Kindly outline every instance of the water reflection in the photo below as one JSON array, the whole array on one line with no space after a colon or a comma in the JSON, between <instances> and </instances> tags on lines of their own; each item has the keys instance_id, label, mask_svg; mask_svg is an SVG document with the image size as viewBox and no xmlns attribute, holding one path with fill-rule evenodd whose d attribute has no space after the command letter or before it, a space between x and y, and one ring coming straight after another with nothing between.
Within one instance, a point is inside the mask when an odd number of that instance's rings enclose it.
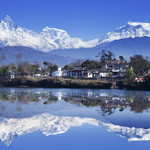
<instances>
[{"instance_id":1,"label":"water reflection","mask_svg":"<svg viewBox=\"0 0 150 150\"><path fill-rule=\"evenodd\" d=\"M0 138L8 147L12 141L17 137L28 133L32 133L38 130L40 130L45 136L61 134L67 132L68 129L73 126L81 126L84 124L88 124L96 126L103 127L108 131L113 132L120 136L128 139L128 141L137 141L150 140L150 123L149 119L150 97L150 92L129 91L111 90L101 90L67 89L35 89L13 88L0 88ZM128 116L128 120L122 120L122 118L127 118ZM129 121L135 119L133 123ZM118 118L117 119L116 123L114 118ZM148 126L144 126L145 123ZM142 124L139 123L141 120Z\"/></svg>"},{"instance_id":2,"label":"water reflection","mask_svg":"<svg viewBox=\"0 0 150 150\"><path fill-rule=\"evenodd\" d=\"M36 115L32 117L26 118L6 118L2 119L0 125L0 137L1 141L5 143L8 147L10 145L13 140L17 137L25 134L32 133L38 130L40 130L43 134L47 136L51 135L55 135L65 133L70 127L75 126L80 126L85 123L93 125L98 126L98 121L94 119L88 118L70 117L66 117L54 116L47 113L43 113L45 114Z\"/></svg>"},{"instance_id":3,"label":"water reflection","mask_svg":"<svg viewBox=\"0 0 150 150\"><path fill-rule=\"evenodd\" d=\"M10 103L27 104L34 102L38 103L42 101L44 105L49 104L51 104L56 102L59 100L64 100L64 101L75 105L82 106L92 107L99 106L103 113L102 115L109 114L109 115L113 113L115 109L119 108L119 111L122 111L128 107L130 107L130 111L135 111L133 112L140 113L144 111L144 110L148 110L150 107L150 93L148 92L141 92L137 91L137 92L132 91L104 90L69 90L65 89L59 90L54 89L50 90L42 89L26 89L20 88L22 89L1 88L0 91L0 101L1 99L0 106L0 110L4 111L5 107L2 105L2 101L6 101ZM20 111L19 108L18 111Z\"/></svg>"}]
</instances>

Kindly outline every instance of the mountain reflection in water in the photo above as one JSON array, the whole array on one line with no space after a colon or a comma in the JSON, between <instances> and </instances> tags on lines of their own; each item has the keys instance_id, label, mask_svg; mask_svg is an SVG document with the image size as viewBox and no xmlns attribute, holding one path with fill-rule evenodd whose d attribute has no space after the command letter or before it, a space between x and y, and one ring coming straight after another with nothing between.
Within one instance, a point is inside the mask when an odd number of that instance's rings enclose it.
<instances>
[{"instance_id":1,"label":"mountain reflection in water","mask_svg":"<svg viewBox=\"0 0 150 150\"><path fill-rule=\"evenodd\" d=\"M7 146L17 137L28 133L32 133L38 130L40 130L45 136L61 134L67 132L68 129L73 126L81 126L84 124L91 124L89 125L104 127L108 131L113 132L120 136L128 139L128 141L141 141L150 140L150 128L149 124L150 122L147 118L149 117L150 99L150 92L146 92L117 90L102 90L68 89L39 89L17 88L0 88L0 138ZM139 118L143 119L143 124L140 124ZM144 126L145 123L148 126Z\"/></svg>"}]
</instances>

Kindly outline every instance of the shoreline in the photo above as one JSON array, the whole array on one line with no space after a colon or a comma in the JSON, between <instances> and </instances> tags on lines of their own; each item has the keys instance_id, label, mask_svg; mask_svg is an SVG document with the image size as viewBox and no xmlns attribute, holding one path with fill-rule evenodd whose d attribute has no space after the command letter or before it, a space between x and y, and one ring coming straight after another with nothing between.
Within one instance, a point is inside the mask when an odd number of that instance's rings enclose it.
<instances>
[{"instance_id":1,"label":"shoreline","mask_svg":"<svg viewBox=\"0 0 150 150\"><path fill-rule=\"evenodd\" d=\"M56 77L40 78L42 77L25 77L19 76L14 79L2 80L0 82L0 87L6 87L25 88L61 88L80 89L115 89L122 90L141 91L150 91L150 87L148 82L144 83L136 83L134 82L125 86L118 86L116 89L116 86L113 86L113 82L105 80L99 79L76 79Z\"/></svg>"},{"instance_id":2,"label":"shoreline","mask_svg":"<svg viewBox=\"0 0 150 150\"><path fill-rule=\"evenodd\" d=\"M72 79L56 77L43 78L37 77L16 77L18 78L6 80L2 82L1 83L1 87L11 87L34 88L65 88L80 89L112 89L112 83L104 80L96 79L98 80L86 79Z\"/></svg>"}]
</instances>

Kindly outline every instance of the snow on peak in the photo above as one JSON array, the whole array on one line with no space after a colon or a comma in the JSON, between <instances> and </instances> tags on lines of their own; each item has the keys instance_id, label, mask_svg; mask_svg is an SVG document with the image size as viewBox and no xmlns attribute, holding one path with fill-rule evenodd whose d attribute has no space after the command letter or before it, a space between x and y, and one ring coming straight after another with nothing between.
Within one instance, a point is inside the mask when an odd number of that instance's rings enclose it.
<instances>
[{"instance_id":1,"label":"snow on peak","mask_svg":"<svg viewBox=\"0 0 150 150\"><path fill-rule=\"evenodd\" d=\"M42 31L41 34L42 35L45 37L48 37L46 38L57 40L55 39L63 40L68 38L71 39L67 32L63 30L54 28L45 27Z\"/></svg>"},{"instance_id":2,"label":"snow on peak","mask_svg":"<svg viewBox=\"0 0 150 150\"><path fill-rule=\"evenodd\" d=\"M46 31L44 32L48 31L52 31L65 33L67 31L60 29L55 28L51 28L47 26L41 31Z\"/></svg>"},{"instance_id":3,"label":"snow on peak","mask_svg":"<svg viewBox=\"0 0 150 150\"><path fill-rule=\"evenodd\" d=\"M13 22L10 16L8 14L3 20L3 21L8 22Z\"/></svg>"},{"instance_id":4,"label":"snow on peak","mask_svg":"<svg viewBox=\"0 0 150 150\"><path fill-rule=\"evenodd\" d=\"M143 37L148 36L146 37L150 37L150 23L134 22L129 21L127 24L118 28L113 32L109 32L100 42L100 44L114 41L114 40L118 40L128 38Z\"/></svg>"},{"instance_id":5,"label":"snow on peak","mask_svg":"<svg viewBox=\"0 0 150 150\"><path fill-rule=\"evenodd\" d=\"M42 33L37 33L31 30L25 29L16 25L15 24L9 16L8 15L1 21L0 26L0 45L3 46L24 46L29 47L46 52L50 51L54 49L60 49L79 48L84 48L93 47L97 45L98 44L98 40L97 39L90 41L88 41L86 42L79 38L71 38L68 33L64 30L53 28L46 27L40 32Z\"/></svg>"},{"instance_id":6,"label":"snow on peak","mask_svg":"<svg viewBox=\"0 0 150 150\"><path fill-rule=\"evenodd\" d=\"M24 46L33 48L41 51L48 52L55 49L61 49L82 48L87 48L94 47L100 44L111 42L115 40L118 40L128 38L143 37L145 36L150 37L150 23L134 22L129 21L127 24L118 28L113 32L109 32L102 40L96 39L89 41L84 41L80 38L72 38L65 30L47 27L43 28L41 32L42 33L37 33L31 30L30 30L20 27L13 22L11 18L8 15L1 21L0 26L0 45L1 47L6 46Z\"/></svg>"},{"instance_id":7,"label":"snow on peak","mask_svg":"<svg viewBox=\"0 0 150 150\"><path fill-rule=\"evenodd\" d=\"M0 25L1 29L6 30L12 30L17 28L18 26L13 22L11 18L7 15L1 22Z\"/></svg>"}]
</instances>

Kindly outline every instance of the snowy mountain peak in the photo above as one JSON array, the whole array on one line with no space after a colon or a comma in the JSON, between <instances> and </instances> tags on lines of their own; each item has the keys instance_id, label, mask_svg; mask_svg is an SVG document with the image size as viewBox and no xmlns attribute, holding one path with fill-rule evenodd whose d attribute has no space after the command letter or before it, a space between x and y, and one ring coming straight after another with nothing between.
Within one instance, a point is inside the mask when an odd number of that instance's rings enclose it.
<instances>
[{"instance_id":1,"label":"snowy mountain peak","mask_svg":"<svg viewBox=\"0 0 150 150\"><path fill-rule=\"evenodd\" d=\"M25 29L20 27L13 22L11 18L8 15L1 21L0 26L0 45L1 47L8 46L24 46L36 49L37 50L43 51L46 52L50 51L54 49L61 49L80 48L84 48L93 47L97 45L98 44L98 40L96 39L97 40L88 41L86 42L79 38L71 38L68 33L64 30L54 28L46 27L40 32L42 33L37 33L31 30Z\"/></svg>"},{"instance_id":2,"label":"snowy mountain peak","mask_svg":"<svg viewBox=\"0 0 150 150\"><path fill-rule=\"evenodd\" d=\"M102 40L96 39L89 41L84 41L80 38L72 38L65 30L47 27L47 26L43 29L42 29L41 33L37 33L31 30L30 30L20 27L13 22L11 18L8 15L1 21L0 26L0 45L1 47L8 46L23 46L33 48L44 52L48 52L55 49L70 49L75 48L73 49L82 48L87 48L94 47L100 44L112 42L112 41L117 40L128 38L143 37L148 36L146 37L150 37L150 23L134 22L129 21L127 24L118 28L113 32L109 32Z\"/></svg>"},{"instance_id":3,"label":"snowy mountain peak","mask_svg":"<svg viewBox=\"0 0 150 150\"><path fill-rule=\"evenodd\" d=\"M2 20L5 22L13 22L10 16L8 15Z\"/></svg>"},{"instance_id":4,"label":"snowy mountain peak","mask_svg":"<svg viewBox=\"0 0 150 150\"><path fill-rule=\"evenodd\" d=\"M128 25L135 26L141 25L141 26L145 27L149 27L150 25L150 23L137 22L128 21Z\"/></svg>"},{"instance_id":5,"label":"snowy mountain peak","mask_svg":"<svg viewBox=\"0 0 150 150\"><path fill-rule=\"evenodd\" d=\"M7 15L2 21L1 20L0 27L4 30L12 30L17 28L18 26L14 23L10 17L10 16Z\"/></svg>"},{"instance_id":6,"label":"snowy mountain peak","mask_svg":"<svg viewBox=\"0 0 150 150\"><path fill-rule=\"evenodd\" d=\"M53 28L51 28L47 26L41 31L52 31L59 32L66 33L66 31L61 29Z\"/></svg>"},{"instance_id":7,"label":"snowy mountain peak","mask_svg":"<svg viewBox=\"0 0 150 150\"><path fill-rule=\"evenodd\" d=\"M70 40L70 37L66 31L61 29L52 28L48 27L46 27L42 30L41 35L42 35L50 39L55 39L53 40L59 39L63 39L61 40L68 39L69 38Z\"/></svg>"},{"instance_id":8,"label":"snowy mountain peak","mask_svg":"<svg viewBox=\"0 0 150 150\"><path fill-rule=\"evenodd\" d=\"M148 36L146 37L150 37L150 23L134 22L129 21L127 24L118 28L113 32L109 32L100 42L100 44L114 41L114 40L118 40L128 38L143 37Z\"/></svg>"}]
</instances>

